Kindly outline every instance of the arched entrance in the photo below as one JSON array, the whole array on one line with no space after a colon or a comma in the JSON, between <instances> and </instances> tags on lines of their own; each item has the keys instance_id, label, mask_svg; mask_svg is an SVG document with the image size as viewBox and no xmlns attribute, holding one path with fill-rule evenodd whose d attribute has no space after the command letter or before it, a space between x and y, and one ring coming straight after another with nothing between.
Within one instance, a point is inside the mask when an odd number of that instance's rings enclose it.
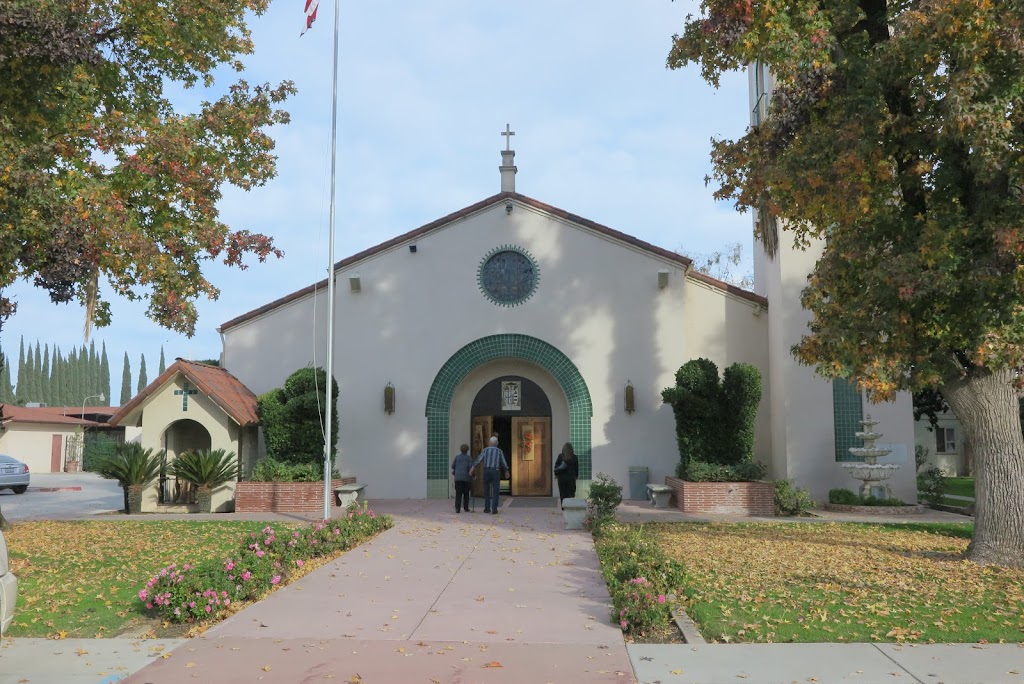
<instances>
[{"instance_id":1,"label":"arched entrance","mask_svg":"<svg viewBox=\"0 0 1024 684\"><path fill-rule=\"evenodd\" d=\"M161 441L165 456L159 479L158 503L167 504L190 503L192 493L187 486L169 475L166 467L179 455L187 451L210 450L212 442L211 435L205 426L195 420L182 419L173 422L165 429Z\"/></svg>"},{"instance_id":2,"label":"arched entrance","mask_svg":"<svg viewBox=\"0 0 1024 684\"><path fill-rule=\"evenodd\" d=\"M475 340L457 351L439 370L431 386L426 403L427 431L427 496L431 498L447 498L449 494L448 484L450 461L449 429L451 404L456 389L466 376L481 365L504 359L513 359L527 361L543 370L552 377L564 393L568 408L568 435L575 448L580 464L580 480L591 479L591 432L592 402L586 383L573 362L557 348L537 338L519 334L500 334Z\"/></svg>"},{"instance_id":3,"label":"arched entrance","mask_svg":"<svg viewBox=\"0 0 1024 684\"><path fill-rule=\"evenodd\" d=\"M505 375L492 380L479 390L473 400L471 412L471 455L475 457L483 450L490 436L496 436L510 466L509 478L501 482L501 491L516 496L550 496L552 492L552 448L551 427L552 413L550 401L540 386L528 378L516 375ZM483 496L483 483L480 477L474 481L473 496Z\"/></svg>"}]
</instances>

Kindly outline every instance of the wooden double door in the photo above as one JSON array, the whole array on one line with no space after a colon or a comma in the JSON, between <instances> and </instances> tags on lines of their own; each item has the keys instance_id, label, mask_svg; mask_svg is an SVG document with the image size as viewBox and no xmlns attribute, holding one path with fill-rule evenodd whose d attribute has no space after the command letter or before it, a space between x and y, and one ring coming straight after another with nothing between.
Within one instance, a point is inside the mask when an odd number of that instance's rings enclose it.
<instances>
[{"instance_id":1,"label":"wooden double door","mask_svg":"<svg viewBox=\"0 0 1024 684\"><path fill-rule=\"evenodd\" d=\"M502 491L515 496L551 496L552 490L551 417L519 417L477 416L472 419L471 455L475 458L488 444L490 437L495 434L510 466L510 477L502 482ZM473 495L483 496L482 474L478 473L473 483Z\"/></svg>"}]
</instances>

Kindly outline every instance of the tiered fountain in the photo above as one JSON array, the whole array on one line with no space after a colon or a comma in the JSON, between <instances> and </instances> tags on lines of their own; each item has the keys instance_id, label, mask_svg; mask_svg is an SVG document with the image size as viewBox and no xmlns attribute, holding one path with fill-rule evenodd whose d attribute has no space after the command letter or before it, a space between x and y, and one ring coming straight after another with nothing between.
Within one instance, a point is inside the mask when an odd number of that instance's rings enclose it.
<instances>
[{"instance_id":1,"label":"tiered fountain","mask_svg":"<svg viewBox=\"0 0 1024 684\"><path fill-rule=\"evenodd\" d=\"M896 464L878 464L877 459L890 453L892 449L876 447L875 442L883 435L873 431L873 427L879 423L867 415L864 420L860 421L863 431L854 434L863 441L863 447L850 447L849 452L853 455L863 458L863 462L853 462L841 464L853 478L863 481L858 493L863 497L874 495L878 498L892 498L891 491L884 481L890 478L900 466Z\"/></svg>"}]
</instances>

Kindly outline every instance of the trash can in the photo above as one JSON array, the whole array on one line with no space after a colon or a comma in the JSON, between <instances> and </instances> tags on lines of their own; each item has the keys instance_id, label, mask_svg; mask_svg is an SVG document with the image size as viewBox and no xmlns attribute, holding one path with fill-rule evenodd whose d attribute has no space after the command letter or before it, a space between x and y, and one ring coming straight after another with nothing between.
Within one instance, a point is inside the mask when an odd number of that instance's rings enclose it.
<instances>
[{"instance_id":1,"label":"trash can","mask_svg":"<svg viewBox=\"0 0 1024 684\"><path fill-rule=\"evenodd\" d=\"M647 486L649 475L649 468L645 466L629 466L630 500L648 500Z\"/></svg>"}]
</instances>

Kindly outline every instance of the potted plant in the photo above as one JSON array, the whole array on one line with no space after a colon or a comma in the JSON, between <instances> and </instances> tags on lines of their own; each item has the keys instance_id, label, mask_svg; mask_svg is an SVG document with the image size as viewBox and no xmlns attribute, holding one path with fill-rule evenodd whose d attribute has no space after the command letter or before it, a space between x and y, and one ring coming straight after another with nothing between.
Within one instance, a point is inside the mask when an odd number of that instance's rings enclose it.
<instances>
[{"instance_id":1,"label":"potted plant","mask_svg":"<svg viewBox=\"0 0 1024 684\"><path fill-rule=\"evenodd\" d=\"M81 427L76 427L74 433L67 438L66 455L64 470L68 473L76 473L80 471L80 455L82 452L84 439Z\"/></svg>"},{"instance_id":2,"label":"potted plant","mask_svg":"<svg viewBox=\"0 0 1024 684\"><path fill-rule=\"evenodd\" d=\"M142 490L157 478L164 451L154 454L152 449L143 449L139 443L117 443L112 454L99 456L93 470L102 477L117 480L124 490L125 512L129 514L141 513Z\"/></svg>"},{"instance_id":3,"label":"potted plant","mask_svg":"<svg viewBox=\"0 0 1024 684\"><path fill-rule=\"evenodd\" d=\"M212 513L212 493L215 488L237 478L238 468L236 454L222 449L206 450L185 452L172 461L169 467L171 475L196 487L199 513Z\"/></svg>"}]
</instances>

